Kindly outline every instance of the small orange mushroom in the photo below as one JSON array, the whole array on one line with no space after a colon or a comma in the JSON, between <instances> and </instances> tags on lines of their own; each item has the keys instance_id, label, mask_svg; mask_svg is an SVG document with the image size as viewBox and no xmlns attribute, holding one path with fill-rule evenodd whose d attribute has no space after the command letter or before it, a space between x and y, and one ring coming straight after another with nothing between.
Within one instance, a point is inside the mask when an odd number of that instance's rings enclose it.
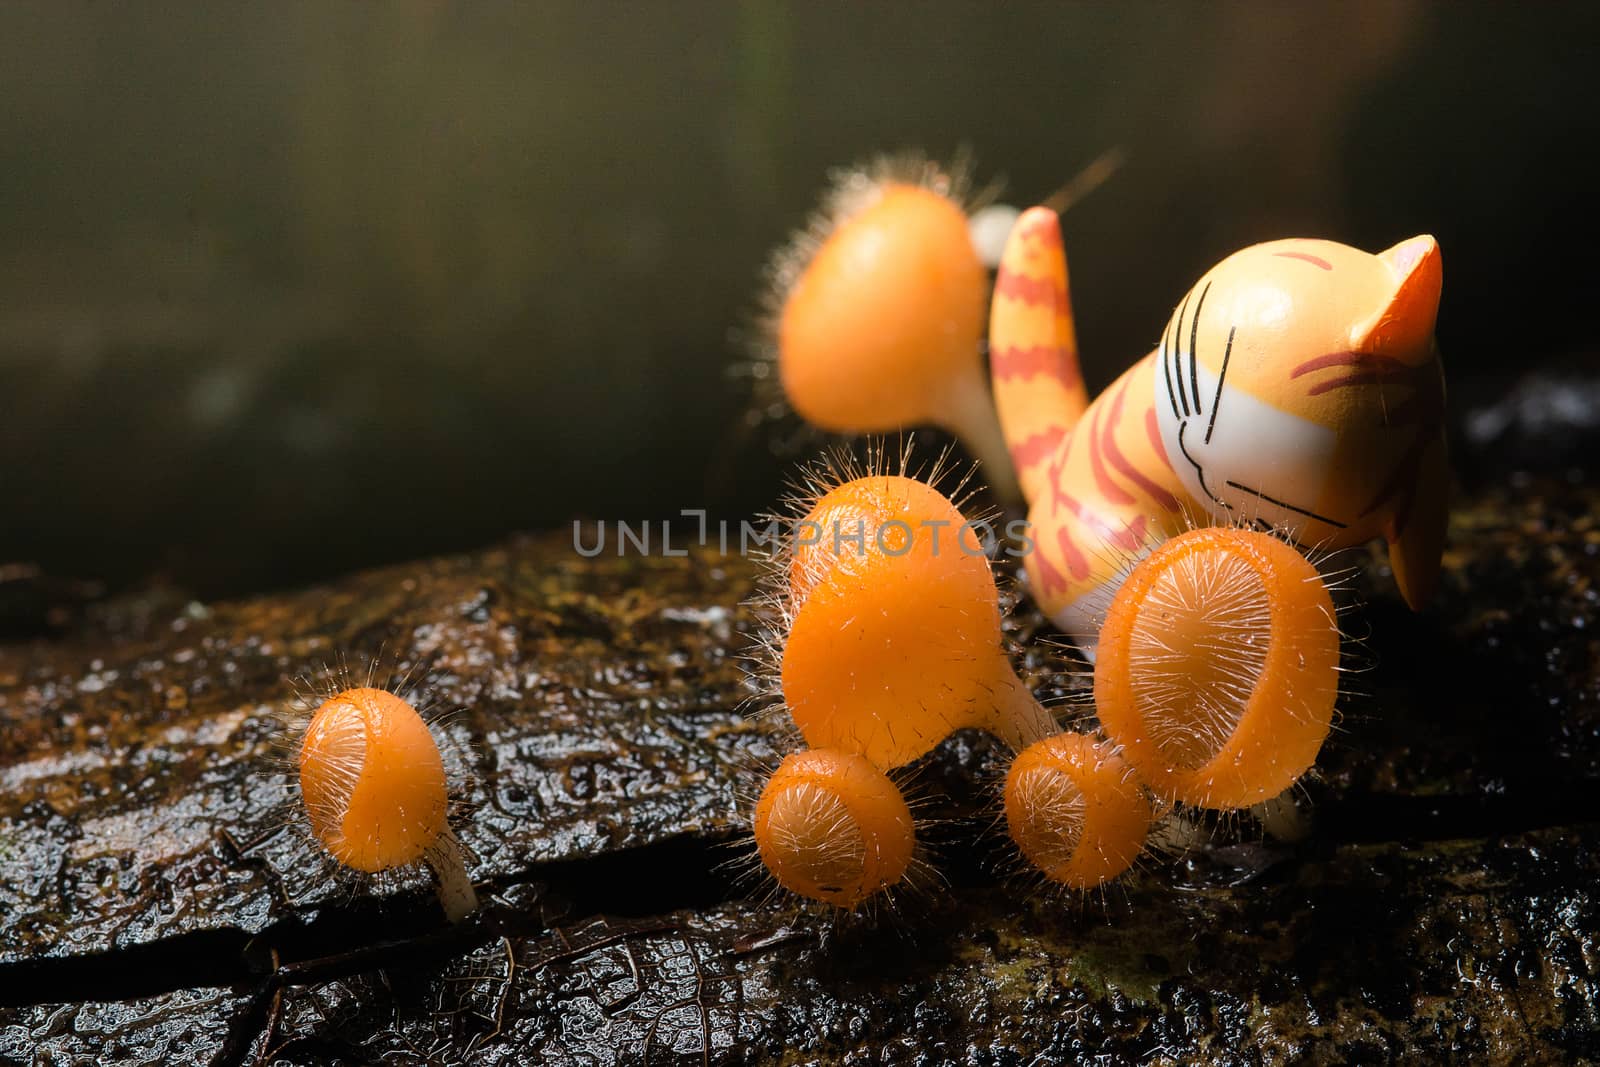
<instances>
[{"instance_id":1,"label":"small orange mushroom","mask_svg":"<svg viewBox=\"0 0 1600 1067\"><path fill-rule=\"evenodd\" d=\"M985 329L989 282L962 204L949 194L953 180L925 163L918 167L883 166L846 176L829 199L830 211L778 258L772 336L784 396L799 415L822 429L849 434L881 433L932 423L956 434L981 463L986 477L1000 496L1016 500L1018 491L987 384L981 341Z\"/></svg>"},{"instance_id":2,"label":"small orange mushroom","mask_svg":"<svg viewBox=\"0 0 1600 1067\"><path fill-rule=\"evenodd\" d=\"M798 895L850 910L905 879L915 852L915 830L910 810L901 792L885 774L859 755L824 748L796 752L785 758L762 791L754 813L753 826L759 857L780 885Z\"/></svg>"},{"instance_id":3,"label":"small orange mushroom","mask_svg":"<svg viewBox=\"0 0 1600 1067\"><path fill-rule=\"evenodd\" d=\"M475 911L477 899L461 857L460 848L448 826L449 800L445 768L435 739L418 712L398 696L378 688L360 687L343 691L325 701L311 717L297 757L301 793L314 836L338 864L371 874L423 861L436 875L442 907L453 922Z\"/></svg>"},{"instance_id":4,"label":"small orange mushroom","mask_svg":"<svg viewBox=\"0 0 1600 1067\"><path fill-rule=\"evenodd\" d=\"M1083 734L1064 732L1027 747L1012 764L1003 790L1008 831L1026 859L1050 880L1075 889L1091 889L1125 872L1133 863L1145 844L1152 818L1150 800L1124 760L1107 743Z\"/></svg>"},{"instance_id":5,"label":"small orange mushroom","mask_svg":"<svg viewBox=\"0 0 1600 1067\"><path fill-rule=\"evenodd\" d=\"M1243 809L1282 794L1312 766L1330 729L1337 695L1340 641L1331 595L1316 568L1291 546L1268 534L1242 529L1202 527L1166 541L1133 569L1115 594L1100 634L1094 682L1095 703L1105 731L1158 797L1206 808Z\"/></svg>"},{"instance_id":6,"label":"small orange mushroom","mask_svg":"<svg viewBox=\"0 0 1600 1067\"><path fill-rule=\"evenodd\" d=\"M821 495L799 526L800 536L788 568L789 598L780 669L783 699L808 745L860 753L881 770L900 766L926 753L956 729L972 726L988 729L1019 750L1057 730L1054 721L1017 676L1002 647L1000 605L994 577L980 539L955 504L933 487L908 476L888 475L853 479Z\"/></svg>"}]
</instances>

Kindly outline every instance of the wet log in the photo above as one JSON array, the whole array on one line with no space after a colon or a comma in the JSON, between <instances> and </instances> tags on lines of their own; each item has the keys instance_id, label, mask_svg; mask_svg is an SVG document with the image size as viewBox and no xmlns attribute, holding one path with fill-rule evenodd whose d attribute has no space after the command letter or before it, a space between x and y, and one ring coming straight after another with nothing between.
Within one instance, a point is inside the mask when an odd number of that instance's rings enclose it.
<instances>
[{"instance_id":1,"label":"wet log","mask_svg":"<svg viewBox=\"0 0 1600 1067\"><path fill-rule=\"evenodd\" d=\"M1187 854L1147 864L1114 892L1080 903L1009 875L988 805L1004 753L978 734L957 735L917 770L940 819L929 831L948 887L868 917L832 922L737 879L743 789L786 743L778 723L748 715L744 656L755 568L722 556L580 558L567 534L518 540L482 553L377 570L307 591L204 606L157 593L75 610L69 628L0 646L0 1059L29 1063L118 1063L831 1064L1556 1062L1600 1054L1600 490L1579 477L1494 477L1458 502L1438 605L1422 617L1408 614L1390 589L1380 554L1351 553L1355 674L1339 728L1306 792L1311 832L1295 844L1272 842L1246 821L1223 825ZM440 727L465 774L457 825L487 907L477 920L447 928L420 880L353 885L322 863L292 810L281 724L299 698L336 664L410 677L444 715ZM1028 676L1055 699L1082 690L1065 655L1041 650L1042 622L1022 606L1010 626L1026 648Z\"/></svg>"}]
</instances>

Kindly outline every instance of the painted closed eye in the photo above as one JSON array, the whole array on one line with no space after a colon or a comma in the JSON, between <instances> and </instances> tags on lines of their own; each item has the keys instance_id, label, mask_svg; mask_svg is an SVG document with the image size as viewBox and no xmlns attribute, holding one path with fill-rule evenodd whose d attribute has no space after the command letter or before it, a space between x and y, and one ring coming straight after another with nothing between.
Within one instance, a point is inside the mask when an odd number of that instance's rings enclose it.
<instances>
[{"instance_id":1,"label":"painted closed eye","mask_svg":"<svg viewBox=\"0 0 1600 1067\"><path fill-rule=\"evenodd\" d=\"M1230 511L1231 507L1214 486L1207 482L1205 466L1195 455L1197 446L1209 444L1214 433L1237 327L1230 325L1216 384L1203 390L1198 358L1200 338L1199 323L1212 282L1208 280L1192 288L1178 307L1162 338L1157 355L1160 366L1160 376L1176 427L1176 451L1194 470L1201 488L1211 501Z\"/></svg>"},{"instance_id":2,"label":"painted closed eye","mask_svg":"<svg viewBox=\"0 0 1600 1067\"><path fill-rule=\"evenodd\" d=\"M1214 429L1237 327L1230 325L1216 384L1203 391L1198 361L1200 316L1212 283L1208 280L1202 290L1198 284L1186 296L1163 336L1158 353L1167 398L1174 417L1184 426L1190 418L1204 419L1203 443L1209 443ZM1194 289L1200 289L1198 298Z\"/></svg>"},{"instance_id":3,"label":"painted closed eye","mask_svg":"<svg viewBox=\"0 0 1600 1067\"><path fill-rule=\"evenodd\" d=\"M1191 491L1230 517L1230 521L1264 531L1284 529L1294 532L1309 519L1337 532L1348 528L1348 523L1316 510L1314 501L1297 501L1298 487L1310 481L1284 476L1282 454L1297 455L1304 451L1305 421L1237 388L1224 396L1238 326L1230 323L1225 340L1214 331L1202 338L1200 319L1213 283L1203 279L1185 296L1164 334L1156 355L1161 365L1157 383L1166 396L1161 421L1171 412L1166 444L1181 477L1190 478ZM1212 351L1210 363L1202 370L1199 358L1202 343L1221 346L1220 360ZM1328 361L1313 360L1301 365L1320 370ZM1222 417L1225 400L1231 406L1228 418Z\"/></svg>"}]
</instances>

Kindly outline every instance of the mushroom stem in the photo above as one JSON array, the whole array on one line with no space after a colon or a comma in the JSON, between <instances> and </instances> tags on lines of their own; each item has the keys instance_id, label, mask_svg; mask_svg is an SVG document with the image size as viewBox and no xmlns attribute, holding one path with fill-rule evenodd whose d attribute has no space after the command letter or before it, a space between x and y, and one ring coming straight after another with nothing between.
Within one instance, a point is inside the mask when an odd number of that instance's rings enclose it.
<instances>
[{"instance_id":1,"label":"mushroom stem","mask_svg":"<svg viewBox=\"0 0 1600 1067\"><path fill-rule=\"evenodd\" d=\"M1019 753L1036 743L1061 731L1052 714L1041 705L1002 654L999 667L1003 681L997 694L992 717L988 725L990 730Z\"/></svg>"},{"instance_id":2,"label":"mushroom stem","mask_svg":"<svg viewBox=\"0 0 1600 1067\"><path fill-rule=\"evenodd\" d=\"M439 900L447 919L452 923L461 922L478 908L478 898L464 864L462 848L454 833L447 830L425 852L423 860L435 875Z\"/></svg>"},{"instance_id":3,"label":"mushroom stem","mask_svg":"<svg viewBox=\"0 0 1600 1067\"><path fill-rule=\"evenodd\" d=\"M988 485L995 498L1007 506L1015 507L1026 504L988 386L980 375L962 378L947 396L943 425L956 435L978 463L980 476Z\"/></svg>"},{"instance_id":4,"label":"mushroom stem","mask_svg":"<svg viewBox=\"0 0 1600 1067\"><path fill-rule=\"evenodd\" d=\"M1293 843L1305 840L1311 833L1311 821L1307 812L1301 809L1291 788L1273 798L1260 802L1249 809L1251 814L1255 816L1268 836L1284 842Z\"/></svg>"}]
</instances>

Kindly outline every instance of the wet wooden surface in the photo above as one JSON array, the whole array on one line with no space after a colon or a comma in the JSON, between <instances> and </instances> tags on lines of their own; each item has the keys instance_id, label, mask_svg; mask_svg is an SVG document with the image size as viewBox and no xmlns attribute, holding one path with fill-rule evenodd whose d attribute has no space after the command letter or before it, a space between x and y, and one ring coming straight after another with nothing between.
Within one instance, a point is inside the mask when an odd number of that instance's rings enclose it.
<instances>
[{"instance_id":1,"label":"wet wooden surface","mask_svg":"<svg viewBox=\"0 0 1600 1067\"><path fill-rule=\"evenodd\" d=\"M1379 555L1355 554L1355 693L1308 789L1313 831L1297 845L1270 843L1243 821L1179 858L1151 862L1106 898L1080 904L1009 875L989 798L1004 755L981 735L959 734L918 769L938 865L951 885L873 919L831 923L736 881L742 790L786 742L773 724L740 713L753 567L735 558L579 558L566 531L464 556L369 572L304 592L206 606L164 596L26 609L0 651L0 1054L21 1063L1049 1063L1093 1060L1187 1063L1556 1062L1600 1056L1600 491L1580 474L1488 471L1459 499L1440 597L1429 614L1411 617L1390 589ZM435 707L464 782L457 825L488 906L482 920L445 930L424 883L357 886L327 870L293 816L280 735L300 678L317 686L337 661L411 676ZM1079 684L1054 675L1063 658L1034 646L1029 675L1056 700ZM1022 638L1042 629L1025 607L1011 625Z\"/></svg>"}]
</instances>

